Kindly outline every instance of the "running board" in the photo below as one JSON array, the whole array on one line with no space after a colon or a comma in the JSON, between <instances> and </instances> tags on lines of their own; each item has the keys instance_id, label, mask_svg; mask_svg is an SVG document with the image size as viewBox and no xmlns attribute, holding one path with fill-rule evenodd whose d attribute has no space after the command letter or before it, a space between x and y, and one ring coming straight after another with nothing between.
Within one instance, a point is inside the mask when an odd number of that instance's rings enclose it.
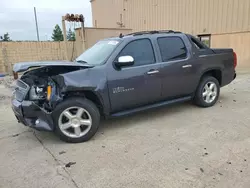
<instances>
[{"instance_id":1,"label":"running board","mask_svg":"<svg viewBox=\"0 0 250 188\"><path fill-rule=\"evenodd\" d=\"M192 97L190 96L186 97L185 97L172 100L165 101L161 102L148 105L141 107L140 107L133 109L123 111L112 114L111 113L111 117L118 117L127 115L142 111L143 111L154 108L165 106L177 103L179 103L191 100Z\"/></svg>"}]
</instances>

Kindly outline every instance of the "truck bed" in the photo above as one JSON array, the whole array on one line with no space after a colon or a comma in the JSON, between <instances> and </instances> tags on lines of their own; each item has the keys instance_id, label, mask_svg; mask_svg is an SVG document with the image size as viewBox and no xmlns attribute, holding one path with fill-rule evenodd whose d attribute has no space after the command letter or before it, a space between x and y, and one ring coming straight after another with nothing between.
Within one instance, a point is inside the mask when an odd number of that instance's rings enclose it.
<instances>
[{"instance_id":1,"label":"truck bed","mask_svg":"<svg viewBox=\"0 0 250 188\"><path fill-rule=\"evenodd\" d=\"M233 53L233 49L227 48L212 48L213 52L217 54L224 53Z\"/></svg>"}]
</instances>

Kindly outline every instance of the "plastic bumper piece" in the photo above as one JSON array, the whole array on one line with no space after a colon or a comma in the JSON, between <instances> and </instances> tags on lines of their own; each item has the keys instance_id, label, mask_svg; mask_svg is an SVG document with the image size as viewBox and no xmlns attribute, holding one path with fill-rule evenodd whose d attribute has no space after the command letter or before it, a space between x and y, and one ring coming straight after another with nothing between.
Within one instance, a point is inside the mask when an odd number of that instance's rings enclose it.
<instances>
[{"instance_id":1,"label":"plastic bumper piece","mask_svg":"<svg viewBox=\"0 0 250 188\"><path fill-rule=\"evenodd\" d=\"M18 121L18 122L35 129L37 130L46 131L53 131L54 129L53 121L51 113L49 113L42 109L31 101L24 101L20 102L15 99L13 99L12 102L12 108L15 115Z\"/></svg>"}]
</instances>

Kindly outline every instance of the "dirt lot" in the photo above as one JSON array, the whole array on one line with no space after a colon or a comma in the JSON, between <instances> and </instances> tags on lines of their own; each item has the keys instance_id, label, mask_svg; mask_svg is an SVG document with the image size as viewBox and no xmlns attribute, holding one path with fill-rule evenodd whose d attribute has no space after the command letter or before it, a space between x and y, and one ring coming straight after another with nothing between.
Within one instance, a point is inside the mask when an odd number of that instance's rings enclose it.
<instances>
[{"instance_id":1,"label":"dirt lot","mask_svg":"<svg viewBox=\"0 0 250 188\"><path fill-rule=\"evenodd\" d=\"M42 187L46 188L53 187L63 188L98 187L102 188L107 187L140 187L145 188L149 187L180 188L189 187L208 188L213 187L222 188L250 188L250 182L250 102L250 74L242 74L231 85L222 89L220 100L214 107L205 109L199 108L187 103L149 111L128 117L103 122L96 136L90 142L78 144L67 144L62 142L51 133L37 132L18 124L12 113L9 103L10 90L1 83L0 87L0 188L15 187Z\"/></svg>"}]
</instances>

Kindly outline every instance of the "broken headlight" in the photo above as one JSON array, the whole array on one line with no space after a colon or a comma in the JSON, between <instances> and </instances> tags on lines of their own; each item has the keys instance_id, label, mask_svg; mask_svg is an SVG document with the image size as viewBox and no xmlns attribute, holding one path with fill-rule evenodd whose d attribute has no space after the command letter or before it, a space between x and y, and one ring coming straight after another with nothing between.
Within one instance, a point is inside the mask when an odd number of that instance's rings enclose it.
<instances>
[{"instance_id":1,"label":"broken headlight","mask_svg":"<svg viewBox=\"0 0 250 188\"><path fill-rule=\"evenodd\" d=\"M29 93L29 99L33 101L36 100L44 100L46 97L46 89L44 88L47 88L43 85L38 86L34 85L35 86L31 86Z\"/></svg>"}]
</instances>

